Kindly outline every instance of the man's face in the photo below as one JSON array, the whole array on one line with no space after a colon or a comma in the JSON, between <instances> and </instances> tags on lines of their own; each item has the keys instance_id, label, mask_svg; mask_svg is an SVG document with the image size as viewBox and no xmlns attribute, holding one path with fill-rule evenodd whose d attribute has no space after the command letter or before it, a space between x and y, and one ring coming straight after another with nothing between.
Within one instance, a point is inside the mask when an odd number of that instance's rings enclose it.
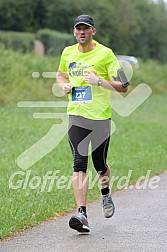
<instances>
[{"instance_id":1,"label":"man's face","mask_svg":"<svg viewBox=\"0 0 167 252\"><path fill-rule=\"evenodd\" d=\"M75 36L78 43L84 45L84 44L88 44L92 39L92 38L96 33L96 29L92 27L88 26L84 24L81 24L77 25L74 29L74 36Z\"/></svg>"}]
</instances>

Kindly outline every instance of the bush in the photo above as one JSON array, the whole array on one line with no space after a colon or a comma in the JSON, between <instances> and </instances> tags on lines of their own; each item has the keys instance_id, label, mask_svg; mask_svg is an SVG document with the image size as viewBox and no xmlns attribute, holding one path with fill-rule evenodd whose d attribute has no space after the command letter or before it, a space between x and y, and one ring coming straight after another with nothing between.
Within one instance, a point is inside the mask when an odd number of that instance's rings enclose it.
<instances>
[{"instance_id":1,"label":"bush","mask_svg":"<svg viewBox=\"0 0 167 252\"><path fill-rule=\"evenodd\" d=\"M4 45L0 44L0 95L0 105L11 104L15 104L19 101L30 100L53 100L57 97L52 93L52 86L56 80L54 78L52 79L43 78L42 75L43 72L53 72L57 70L58 65L59 61L59 57L39 57L32 53L24 53L24 54L19 51L13 51L12 49L4 50ZM40 75L39 78L33 78L32 75L33 72L39 72Z\"/></svg>"},{"instance_id":2,"label":"bush","mask_svg":"<svg viewBox=\"0 0 167 252\"><path fill-rule=\"evenodd\" d=\"M41 29L43 30L39 30L37 34L37 38L43 43L45 47L45 51L47 55L55 56L60 55L60 54L64 48L65 47L75 43L75 41L74 37L70 34L65 33L61 33L57 31L55 31L48 29Z\"/></svg>"},{"instance_id":3,"label":"bush","mask_svg":"<svg viewBox=\"0 0 167 252\"><path fill-rule=\"evenodd\" d=\"M131 82L130 80L131 85L128 87L133 86L135 86L141 83L145 83L149 85L153 90L154 93L160 92L161 93L165 93L167 92L166 85L167 73L166 68L166 64L162 64L157 61L151 59L146 61L139 60L139 65L140 65L139 69L134 69L134 73Z\"/></svg>"},{"instance_id":4,"label":"bush","mask_svg":"<svg viewBox=\"0 0 167 252\"><path fill-rule=\"evenodd\" d=\"M35 39L33 34L27 33L13 32L9 32L1 31L0 34L0 42L4 44L6 50L7 49L12 49L16 51L26 52L30 52L34 50L34 39Z\"/></svg>"}]
</instances>

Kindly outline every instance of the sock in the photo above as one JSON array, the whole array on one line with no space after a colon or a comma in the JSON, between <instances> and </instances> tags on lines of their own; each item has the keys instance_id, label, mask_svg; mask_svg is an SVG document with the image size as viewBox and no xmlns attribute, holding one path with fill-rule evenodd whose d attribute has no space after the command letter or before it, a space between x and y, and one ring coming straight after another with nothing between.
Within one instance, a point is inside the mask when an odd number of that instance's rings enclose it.
<instances>
[{"instance_id":1,"label":"sock","mask_svg":"<svg viewBox=\"0 0 167 252\"><path fill-rule=\"evenodd\" d=\"M81 206L78 208L78 212L81 213L82 213L82 211L87 218L86 210L86 206Z\"/></svg>"},{"instance_id":2,"label":"sock","mask_svg":"<svg viewBox=\"0 0 167 252\"><path fill-rule=\"evenodd\" d=\"M102 196L103 195L107 195L109 192L109 188L107 186L106 188L102 188L101 191Z\"/></svg>"}]
</instances>

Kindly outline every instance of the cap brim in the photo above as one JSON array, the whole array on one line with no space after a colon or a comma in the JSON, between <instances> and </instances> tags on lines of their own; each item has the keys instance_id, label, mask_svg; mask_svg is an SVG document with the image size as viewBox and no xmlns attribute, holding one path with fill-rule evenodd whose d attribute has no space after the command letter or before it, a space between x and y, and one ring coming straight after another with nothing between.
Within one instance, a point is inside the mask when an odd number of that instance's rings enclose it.
<instances>
[{"instance_id":1,"label":"cap brim","mask_svg":"<svg viewBox=\"0 0 167 252\"><path fill-rule=\"evenodd\" d=\"M85 22L79 22L75 24L74 27L75 27L80 24L84 24L90 27L94 27L92 25Z\"/></svg>"}]
</instances>

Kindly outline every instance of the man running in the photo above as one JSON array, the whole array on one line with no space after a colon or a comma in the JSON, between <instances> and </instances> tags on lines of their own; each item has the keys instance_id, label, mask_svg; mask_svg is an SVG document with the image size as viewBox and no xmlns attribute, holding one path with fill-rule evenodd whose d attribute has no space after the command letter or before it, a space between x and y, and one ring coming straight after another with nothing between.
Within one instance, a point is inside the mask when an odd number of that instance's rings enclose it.
<instances>
[{"instance_id":1,"label":"man running","mask_svg":"<svg viewBox=\"0 0 167 252\"><path fill-rule=\"evenodd\" d=\"M99 175L99 179L101 187L102 203L103 212L105 217L109 218L113 216L115 208L111 195L109 184L110 182L110 169L106 162L110 138L111 108L111 91L126 92L127 88L119 81L114 80L120 67L117 59L112 50L94 40L93 37L96 33L96 29L94 24L94 20L88 15L80 15L75 19L73 33L78 43L74 45L66 47L62 53L57 75L57 81L62 88L65 94L68 94L69 102L67 110L69 117L69 123L68 130L69 142L72 152L74 160L73 167L73 188L78 210L77 216L72 216L69 222L69 226L81 233L90 231L87 216L86 203L88 188L88 183L86 175L88 160L88 147L91 142L93 165Z\"/></svg>"}]
</instances>

